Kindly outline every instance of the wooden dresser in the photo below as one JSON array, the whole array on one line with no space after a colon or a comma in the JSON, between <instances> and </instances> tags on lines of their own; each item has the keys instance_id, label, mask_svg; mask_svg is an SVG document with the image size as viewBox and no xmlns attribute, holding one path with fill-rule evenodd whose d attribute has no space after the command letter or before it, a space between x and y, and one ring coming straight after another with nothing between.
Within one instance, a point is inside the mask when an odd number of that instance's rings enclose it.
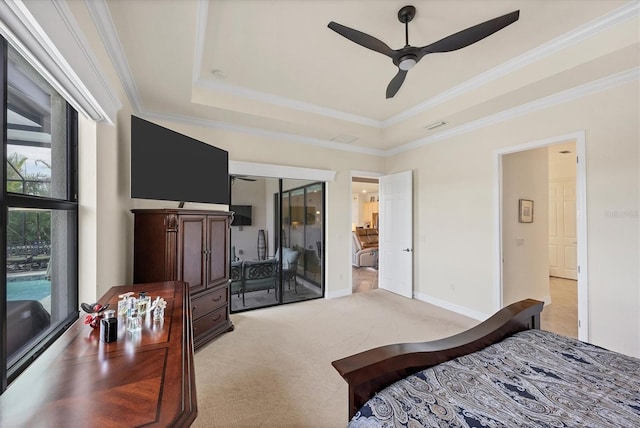
<instances>
[{"instance_id":1,"label":"wooden dresser","mask_svg":"<svg viewBox=\"0 0 640 428\"><path fill-rule=\"evenodd\" d=\"M229 293L229 246L231 213L219 211L187 210L178 209L141 209L132 211L135 217L134 244L134 283L140 283L177 280L187 282L191 296L194 342L196 349L202 346L221 334L234 329L230 320Z\"/></svg>"},{"instance_id":2,"label":"wooden dresser","mask_svg":"<svg viewBox=\"0 0 640 428\"><path fill-rule=\"evenodd\" d=\"M153 322L151 315L144 316L142 330L134 333L128 331L120 317L117 341L109 343L100 342L100 331L84 324L84 313L68 330L10 385L0 397L0 427L66 427L85 426L108 427L157 426L188 426L196 419L197 409L190 306L187 284L183 282L162 282L150 284L117 286L110 289L98 302L117 308L118 295L128 291L147 291L152 298L159 296L167 301L163 322Z\"/></svg>"}]
</instances>

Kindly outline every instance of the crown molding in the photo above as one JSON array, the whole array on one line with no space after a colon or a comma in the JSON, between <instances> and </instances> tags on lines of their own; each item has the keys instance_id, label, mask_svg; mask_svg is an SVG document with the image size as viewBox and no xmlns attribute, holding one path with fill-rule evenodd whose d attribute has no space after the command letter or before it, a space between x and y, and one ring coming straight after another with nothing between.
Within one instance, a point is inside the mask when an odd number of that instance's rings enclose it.
<instances>
[{"instance_id":1,"label":"crown molding","mask_svg":"<svg viewBox=\"0 0 640 428\"><path fill-rule=\"evenodd\" d=\"M65 4L58 4L57 2L37 3L31 6L47 8L48 25L55 26L59 36L72 41L72 46L66 46L67 54L72 51L73 55L67 55L73 63L73 67L58 49L49 36L22 0L1 0L0 5L0 31L7 40L73 107L87 117L97 121L104 121L113 124L112 117L121 106L120 102L111 90L99 68L97 62L89 49L85 39L79 31L76 23ZM89 84L97 88L98 100L77 74L80 73Z\"/></svg>"},{"instance_id":2,"label":"crown molding","mask_svg":"<svg viewBox=\"0 0 640 428\"><path fill-rule=\"evenodd\" d=\"M544 58L609 28L636 16L640 13L640 4L639 0L634 0L621 7L535 48L517 57L474 77L400 113L381 121L283 97L259 91L223 83L209 81L198 77L201 65L204 41L196 47L196 59L193 72L194 78L194 85L257 101L333 118L376 128L385 129L436 106L461 96L468 92ZM207 14L199 14L197 41L204 40L204 33L206 29Z\"/></svg>"},{"instance_id":3,"label":"crown molding","mask_svg":"<svg viewBox=\"0 0 640 428\"><path fill-rule=\"evenodd\" d=\"M228 131L259 136L276 140L282 140L302 144L349 152L359 153L376 156L384 156L385 152L381 150L339 143L332 141L263 129L231 124L229 123L196 118L188 116L182 116L171 114L147 111L140 111L139 115L147 119L151 119L162 120L181 123L207 128L221 129Z\"/></svg>"},{"instance_id":4,"label":"crown molding","mask_svg":"<svg viewBox=\"0 0 640 428\"><path fill-rule=\"evenodd\" d=\"M202 61L206 36L206 31L208 19L208 10L209 0L198 0L198 6L196 31L193 68L192 73L192 80L194 83L198 80L202 66Z\"/></svg>"},{"instance_id":5,"label":"crown molding","mask_svg":"<svg viewBox=\"0 0 640 428\"><path fill-rule=\"evenodd\" d=\"M430 144L447 139L531 113L540 110L564 103L589 95L634 81L640 80L640 66L602 78L561 92L491 115L439 133L431 136L419 139L384 152L384 156L390 156L418 148Z\"/></svg>"},{"instance_id":6,"label":"crown molding","mask_svg":"<svg viewBox=\"0 0 640 428\"><path fill-rule=\"evenodd\" d=\"M537 111L574 100L595 93L635 81L640 80L640 67L636 67L626 71L618 73L512 108L421 139L416 140L389 150L372 149L286 133L273 131L190 117L146 111L139 114L145 118L175 122L202 127L206 127L259 136L274 139L344 151L383 157L391 156L463 134Z\"/></svg>"},{"instance_id":7,"label":"crown molding","mask_svg":"<svg viewBox=\"0 0 640 428\"><path fill-rule=\"evenodd\" d=\"M544 58L609 28L639 15L640 11L640 1L634 0L628 4L572 30L517 57L478 75L431 98L413 107L383 121L383 128L397 124L409 118L443 103L451 100L468 92Z\"/></svg>"},{"instance_id":8,"label":"crown molding","mask_svg":"<svg viewBox=\"0 0 640 428\"><path fill-rule=\"evenodd\" d=\"M108 54L131 104L135 112L143 111L143 105L124 52L118 35L105 0L85 0L85 4L97 29L98 32L103 41Z\"/></svg>"},{"instance_id":9,"label":"crown molding","mask_svg":"<svg viewBox=\"0 0 640 428\"><path fill-rule=\"evenodd\" d=\"M212 90L252 100L282 107L290 108L298 111L315 114L350 122L375 128L382 128L382 122L362 116L348 113L280 96L230 84L201 79L194 82L194 86Z\"/></svg>"}]
</instances>

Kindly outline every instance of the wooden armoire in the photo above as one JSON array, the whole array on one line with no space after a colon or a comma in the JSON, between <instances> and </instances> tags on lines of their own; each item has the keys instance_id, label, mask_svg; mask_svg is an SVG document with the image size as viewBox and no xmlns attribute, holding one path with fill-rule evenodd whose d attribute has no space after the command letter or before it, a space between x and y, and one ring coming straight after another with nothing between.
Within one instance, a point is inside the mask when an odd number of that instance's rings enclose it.
<instances>
[{"instance_id":1,"label":"wooden armoire","mask_svg":"<svg viewBox=\"0 0 640 428\"><path fill-rule=\"evenodd\" d=\"M221 334L233 329L229 314L229 248L231 213L220 211L188 210L179 209L136 209L132 211L135 217L134 242L134 284L162 281L177 280L188 282L189 287L193 325L194 347L197 349Z\"/></svg>"}]
</instances>

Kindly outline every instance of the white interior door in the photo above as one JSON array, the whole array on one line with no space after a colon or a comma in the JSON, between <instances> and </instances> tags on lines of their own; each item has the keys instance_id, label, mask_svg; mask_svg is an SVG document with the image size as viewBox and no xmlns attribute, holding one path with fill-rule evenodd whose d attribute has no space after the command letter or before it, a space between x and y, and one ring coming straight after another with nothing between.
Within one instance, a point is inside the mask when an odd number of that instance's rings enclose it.
<instances>
[{"instance_id":1,"label":"white interior door","mask_svg":"<svg viewBox=\"0 0 640 428\"><path fill-rule=\"evenodd\" d=\"M576 199L576 178L551 180L549 184L549 272L551 276L577 280L577 258Z\"/></svg>"},{"instance_id":2,"label":"white interior door","mask_svg":"<svg viewBox=\"0 0 640 428\"><path fill-rule=\"evenodd\" d=\"M413 298L413 249L412 240L413 236L412 221L412 170L385 176L379 178L379 288L387 290L409 298Z\"/></svg>"}]
</instances>

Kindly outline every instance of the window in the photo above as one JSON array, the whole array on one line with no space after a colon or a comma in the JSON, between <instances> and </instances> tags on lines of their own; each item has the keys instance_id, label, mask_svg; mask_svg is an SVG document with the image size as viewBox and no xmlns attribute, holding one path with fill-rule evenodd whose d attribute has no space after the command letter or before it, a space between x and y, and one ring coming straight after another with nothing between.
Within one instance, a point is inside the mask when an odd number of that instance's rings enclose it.
<instances>
[{"instance_id":1,"label":"window","mask_svg":"<svg viewBox=\"0 0 640 428\"><path fill-rule=\"evenodd\" d=\"M0 219L3 225L0 247L0 253L6 261L0 267L4 272L5 281L0 283L0 344L1 392L21 372L74 321L78 318L77 241L78 216L77 195L77 114L54 88L39 74L4 39L0 39L2 46L1 88L3 104L0 116L3 133L3 188L0 194Z\"/></svg>"}]
</instances>

